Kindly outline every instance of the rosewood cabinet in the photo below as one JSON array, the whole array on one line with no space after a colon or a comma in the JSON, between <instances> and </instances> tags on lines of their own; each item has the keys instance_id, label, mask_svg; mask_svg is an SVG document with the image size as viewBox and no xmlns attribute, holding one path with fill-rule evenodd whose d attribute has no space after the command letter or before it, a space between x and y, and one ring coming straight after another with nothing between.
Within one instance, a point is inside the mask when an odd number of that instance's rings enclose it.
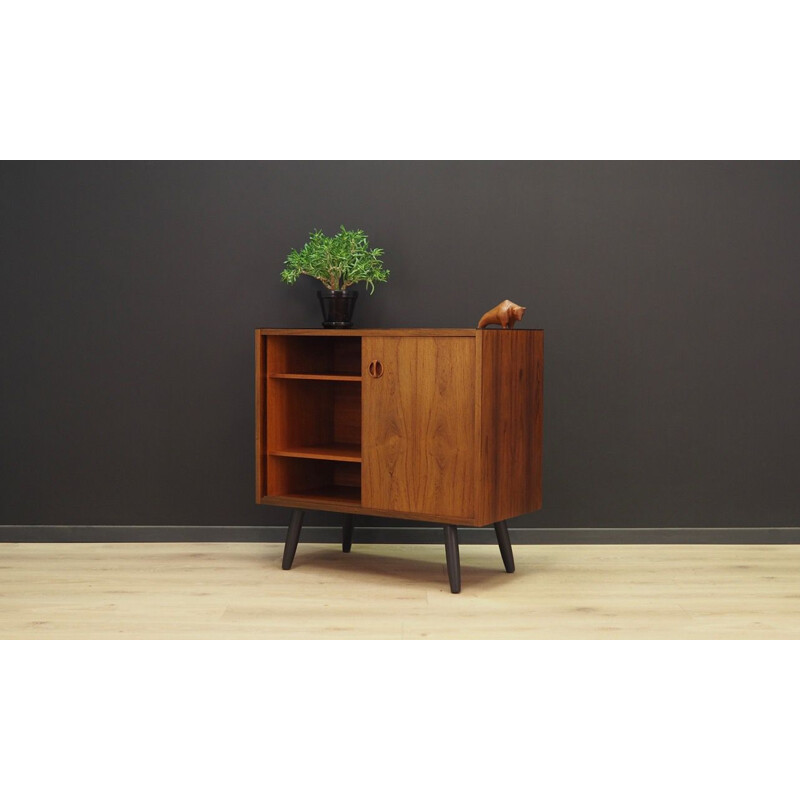
<instances>
[{"instance_id":1,"label":"rosewood cabinet","mask_svg":"<svg viewBox=\"0 0 800 800\"><path fill-rule=\"evenodd\" d=\"M294 508L284 554L284 569L290 568L301 531L304 508L343 512L343 550L350 550L354 514L365 514L435 522L443 525L451 591L460 591L457 526L494 525L507 572L515 569L505 520L541 508L541 465L543 337L542 330L402 329L327 331L303 329L257 329L256 334L256 502Z\"/></svg>"}]
</instances>

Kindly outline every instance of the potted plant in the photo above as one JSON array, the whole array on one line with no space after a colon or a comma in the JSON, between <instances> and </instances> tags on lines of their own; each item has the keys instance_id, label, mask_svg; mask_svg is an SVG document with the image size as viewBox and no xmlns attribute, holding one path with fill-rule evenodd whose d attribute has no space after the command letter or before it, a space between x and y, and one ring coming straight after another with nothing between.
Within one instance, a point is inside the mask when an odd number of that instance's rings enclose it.
<instances>
[{"instance_id":1,"label":"potted plant","mask_svg":"<svg viewBox=\"0 0 800 800\"><path fill-rule=\"evenodd\" d=\"M372 295L375 282L386 282L390 271L383 268L381 257L384 251L379 248L370 249L366 234L361 230L349 231L342 225L339 232L334 237L328 237L319 229L310 234L309 240L300 251L292 250L285 262L286 267L281 273L281 280L289 284L294 284L300 275L307 275L321 281L326 288L317 292L323 311L323 328L352 328L352 315L358 292L347 287L363 281Z\"/></svg>"}]
</instances>

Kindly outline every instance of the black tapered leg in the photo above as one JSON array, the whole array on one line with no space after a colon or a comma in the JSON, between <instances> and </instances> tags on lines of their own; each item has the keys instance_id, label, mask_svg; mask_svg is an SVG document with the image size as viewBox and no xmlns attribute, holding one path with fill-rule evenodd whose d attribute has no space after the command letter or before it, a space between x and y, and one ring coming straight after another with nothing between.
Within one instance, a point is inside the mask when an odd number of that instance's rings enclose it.
<instances>
[{"instance_id":1,"label":"black tapered leg","mask_svg":"<svg viewBox=\"0 0 800 800\"><path fill-rule=\"evenodd\" d=\"M459 553L457 527L452 525L445 525L444 530L446 558L449 580L452 593L459 593L461 588L460 562Z\"/></svg>"},{"instance_id":2,"label":"black tapered leg","mask_svg":"<svg viewBox=\"0 0 800 800\"><path fill-rule=\"evenodd\" d=\"M302 527L303 518L304 514L303 510L297 509L293 510L288 530L283 557L282 567L285 571L291 568L293 560L297 547Z\"/></svg>"},{"instance_id":3,"label":"black tapered leg","mask_svg":"<svg viewBox=\"0 0 800 800\"><path fill-rule=\"evenodd\" d=\"M501 521L494 524L496 534L503 562L507 573L514 573L515 567L511 544L506 521Z\"/></svg>"},{"instance_id":4,"label":"black tapered leg","mask_svg":"<svg viewBox=\"0 0 800 800\"><path fill-rule=\"evenodd\" d=\"M346 514L344 517L342 532L342 550L346 553L350 552L352 543L352 536L354 517L352 514Z\"/></svg>"}]
</instances>

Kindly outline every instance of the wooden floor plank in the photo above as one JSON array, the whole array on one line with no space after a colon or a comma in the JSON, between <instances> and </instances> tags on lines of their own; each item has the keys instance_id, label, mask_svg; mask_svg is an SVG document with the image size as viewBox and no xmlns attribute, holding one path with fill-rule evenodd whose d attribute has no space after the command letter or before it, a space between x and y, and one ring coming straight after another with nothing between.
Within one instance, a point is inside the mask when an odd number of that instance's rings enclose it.
<instances>
[{"instance_id":1,"label":"wooden floor plank","mask_svg":"<svg viewBox=\"0 0 800 800\"><path fill-rule=\"evenodd\" d=\"M496 546L462 545L462 593L449 593L443 547L424 545L357 545L345 555L339 545L301 544L291 571L280 569L282 546L274 543L225 543L160 543L44 544L0 543L0 637L8 639L220 639L251 638L282 639L534 639L752 639L800 638L800 547L789 545L557 545L518 546L515 550L517 573L506 575Z\"/></svg>"}]
</instances>

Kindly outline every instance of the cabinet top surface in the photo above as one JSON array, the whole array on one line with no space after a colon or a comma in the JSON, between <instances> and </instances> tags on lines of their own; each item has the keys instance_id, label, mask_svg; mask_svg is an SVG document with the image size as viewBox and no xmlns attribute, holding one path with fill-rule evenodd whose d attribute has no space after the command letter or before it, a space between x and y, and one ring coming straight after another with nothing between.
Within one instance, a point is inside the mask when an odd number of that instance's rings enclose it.
<instances>
[{"instance_id":1,"label":"cabinet top surface","mask_svg":"<svg viewBox=\"0 0 800 800\"><path fill-rule=\"evenodd\" d=\"M313 336L436 336L459 337L474 337L479 334L490 333L514 334L523 333L532 333L543 329L527 329L523 328L504 330L497 328L487 329L465 328L399 328L365 329L354 328L342 330L318 328L256 328L257 332L266 335Z\"/></svg>"}]
</instances>

